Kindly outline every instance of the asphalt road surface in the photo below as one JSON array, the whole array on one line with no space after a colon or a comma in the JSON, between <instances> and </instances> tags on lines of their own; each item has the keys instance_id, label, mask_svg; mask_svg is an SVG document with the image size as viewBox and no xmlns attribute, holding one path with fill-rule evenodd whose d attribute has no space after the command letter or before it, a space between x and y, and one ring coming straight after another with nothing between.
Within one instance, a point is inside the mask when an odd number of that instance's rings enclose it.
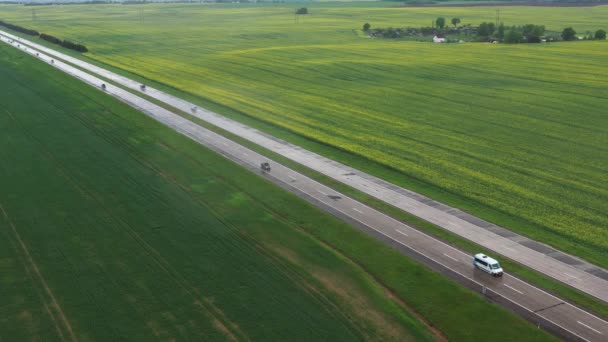
<instances>
[{"instance_id":1,"label":"asphalt road surface","mask_svg":"<svg viewBox=\"0 0 608 342\"><path fill-rule=\"evenodd\" d=\"M285 188L294 192L325 210L352 223L405 254L417 259L470 287L484 293L495 301L503 305L545 328L567 339L594 341L608 341L608 322L570 304L506 273L502 278L496 278L473 268L471 256L429 236L326 186L275 162L226 138L200 126L151 102L113 85L44 53L2 34L0 40L17 48L95 87L140 110L147 115L228 158L254 171ZM259 171L260 163L268 160L272 168L270 172ZM107 85L104 91L100 86L103 82Z\"/></svg>"}]
</instances>

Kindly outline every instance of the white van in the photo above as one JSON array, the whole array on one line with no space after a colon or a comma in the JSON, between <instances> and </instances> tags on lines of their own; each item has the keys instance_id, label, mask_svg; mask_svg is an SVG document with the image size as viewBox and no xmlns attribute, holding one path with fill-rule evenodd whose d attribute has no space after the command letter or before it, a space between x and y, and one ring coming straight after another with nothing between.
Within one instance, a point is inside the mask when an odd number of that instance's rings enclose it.
<instances>
[{"instance_id":1,"label":"white van","mask_svg":"<svg viewBox=\"0 0 608 342\"><path fill-rule=\"evenodd\" d=\"M498 277L503 275L503 270L497 260L489 257L482 253L477 253L474 257L473 265L477 268L489 273L493 276Z\"/></svg>"}]
</instances>

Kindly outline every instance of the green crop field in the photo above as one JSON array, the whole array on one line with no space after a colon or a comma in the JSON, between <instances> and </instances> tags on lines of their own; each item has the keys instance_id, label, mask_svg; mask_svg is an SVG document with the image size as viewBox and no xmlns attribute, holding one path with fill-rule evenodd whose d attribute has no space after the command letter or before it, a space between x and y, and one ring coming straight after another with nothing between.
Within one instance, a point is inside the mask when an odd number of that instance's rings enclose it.
<instances>
[{"instance_id":1,"label":"green crop field","mask_svg":"<svg viewBox=\"0 0 608 342\"><path fill-rule=\"evenodd\" d=\"M394 3L309 3L309 15L294 18L293 10L302 4L230 4L222 5L188 4L77 6L1 6L0 19L85 44L91 51L88 57L164 84L234 118L477 215L498 224L608 267L608 132L607 43L603 41L510 46L475 43L437 45L426 43L364 38L358 31L366 21L374 27L428 26L437 16L460 17L465 25L495 20L496 7L454 8L396 8ZM570 8L548 7L502 7L500 17L507 25L540 24L556 32L569 25L580 33L608 27L608 6Z\"/></svg>"},{"instance_id":2,"label":"green crop field","mask_svg":"<svg viewBox=\"0 0 608 342\"><path fill-rule=\"evenodd\" d=\"M0 47L0 279L0 341L43 340L175 340L192 339L221 340L431 340L442 335L452 340L478 340L493 332L507 338L525 341L552 340L549 336L532 325L416 263L261 178L241 168L106 95L2 43ZM479 314L489 323L479 328Z\"/></svg>"},{"instance_id":3,"label":"green crop field","mask_svg":"<svg viewBox=\"0 0 608 342\"><path fill-rule=\"evenodd\" d=\"M33 8L18 6L0 6L0 19L85 44L91 51L90 58L156 81L199 98L202 104L288 140L360 168L601 265L608 268L608 133L607 42L580 42L514 46L467 43L446 45L364 38L357 31L367 21L374 27L428 26L438 16L462 18L463 25L495 20L496 7L450 8L396 8L394 3L309 3L309 15L294 18L293 10L302 4L239 5L171 4L135 6L48 6ZM540 24L556 32L569 25L580 33L606 27L608 6L574 8L550 7L501 7L500 16L505 25Z\"/></svg>"},{"instance_id":4,"label":"green crop field","mask_svg":"<svg viewBox=\"0 0 608 342\"><path fill-rule=\"evenodd\" d=\"M220 107L219 111L289 140L471 212L479 216L578 255L603 266L608 266L608 148L607 90L604 77L608 72L605 42L582 42L515 46L476 44L443 45L364 38L356 32L365 21L374 27L426 25L439 15L462 17L463 24L494 20L495 8L392 8L392 3L312 3L309 15L294 19L292 5L202 5L82 6L0 7L0 19L88 45L91 58L165 84ZM542 24L555 31L570 25L580 32L602 28L608 18L608 6L574 8L504 7L500 17L507 25Z\"/></svg>"},{"instance_id":5,"label":"green crop field","mask_svg":"<svg viewBox=\"0 0 608 342\"><path fill-rule=\"evenodd\" d=\"M152 79L199 98L205 104L219 106L217 110L269 132L468 211L496 223L608 267L608 149L608 120L606 42L582 42L510 46L467 43L446 45L363 38L357 30L367 21L374 27L429 25L437 16L460 17L464 25L494 20L496 8L396 8L394 3L310 3L308 15L295 18L292 11L298 4L235 5L175 4L135 6L45 6L41 7L1 6L1 19L86 44L91 51L90 58ZM608 6L572 8L532 7L502 7L500 17L507 25L541 24L556 32L569 25L581 33L607 27Z\"/></svg>"}]
</instances>

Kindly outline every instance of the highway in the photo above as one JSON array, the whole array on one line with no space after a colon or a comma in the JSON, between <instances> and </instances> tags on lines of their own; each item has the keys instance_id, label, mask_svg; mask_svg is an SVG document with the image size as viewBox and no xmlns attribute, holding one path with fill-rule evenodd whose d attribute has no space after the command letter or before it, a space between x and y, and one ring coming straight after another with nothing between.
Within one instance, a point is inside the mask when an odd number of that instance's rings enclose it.
<instances>
[{"instance_id":1,"label":"highway","mask_svg":"<svg viewBox=\"0 0 608 342\"><path fill-rule=\"evenodd\" d=\"M198 107L194 104L150 87L142 90L138 82L83 61L21 38L20 42L47 54L66 61L80 68L94 73L123 86L146 95L234 134L281 155L376 198L421 218L486 248L608 303L608 271L546 245L519 235L466 213L380 179L271 136L217 114ZM19 38L1 31L2 35L15 40Z\"/></svg>"},{"instance_id":2,"label":"highway","mask_svg":"<svg viewBox=\"0 0 608 342\"><path fill-rule=\"evenodd\" d=\"M502 278L495 278L473 268L471 256L429 236L303 175L279 164L251 150L200 126L145 99L106 82L99 78L76 68L31 46L23 46L23 42L16 42L2 33L0 40L27 53L140 110L145 114L207 147L212 149L229 159L251 170L310 201L325 210L353 224L405 254L423 262L435 269L477 291L485 293L488 297L558 335L569 340L608 341L608 322L597 317L506 273ZM272 170L268 173L259 171L259 164L264 161L270 162ZM99 87L102 83L108 84L104 91Z\"/></svg>"},{"instance_id":3,"label":"highway","mask_svg":"<svg viewBox=\"0 0 608 342\"><path fill-rule=\"evenodd\" d=\"M207 110L198 107L194 104L147 86L145 90L140 89L140 83L91 64L21 38L18 44L25 44L49 55L66 61L82 69L87 70L135 91L143 93L175 108L203 120L279 154L387 203L419 217L482 246L608 303L608 271L546 245L519 235L466 213L380 179L276 138ZM5 37L15 40L19 38L0 30Z\"/></svg>"}]
</instances>

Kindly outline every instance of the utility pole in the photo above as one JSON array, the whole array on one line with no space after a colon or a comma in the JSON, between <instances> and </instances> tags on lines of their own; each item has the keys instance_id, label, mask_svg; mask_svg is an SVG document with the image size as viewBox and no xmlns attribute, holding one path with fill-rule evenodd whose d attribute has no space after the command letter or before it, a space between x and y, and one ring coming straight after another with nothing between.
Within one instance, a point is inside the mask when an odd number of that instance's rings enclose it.
<instances>
[{"instance_id":1,"label":"utility pole","mask_svg":"<svg viewBox=\"0 0 608 342\"><path fill-rule=\"evenodd\" d=\"M498 8L496 11L496 21L495 26L498 27L500 21L499 17L500 19L500 11Z\"/></svg>"}]
</instances>

